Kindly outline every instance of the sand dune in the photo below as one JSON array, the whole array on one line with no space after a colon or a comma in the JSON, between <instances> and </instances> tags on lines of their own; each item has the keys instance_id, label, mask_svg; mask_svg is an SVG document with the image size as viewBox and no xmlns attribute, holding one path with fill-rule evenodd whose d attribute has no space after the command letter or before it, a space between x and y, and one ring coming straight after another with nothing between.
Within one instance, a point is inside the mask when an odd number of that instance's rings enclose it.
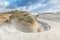
<instances>
[{"instance_id":1,"label":"sand dune","mask_svg":"<svg viewBox=\"0 0 60 40\"><path fill-rule=\"evenodd\" d=\"M11 26L12 27L7 27L10 25L6 24L8 25L2 25L4 26L0 27L0 40L60 40L60 21L57 22L57 20L59 20L58 18L56 21L47 19L45 17L43 18L37 17L37 21L42 24L42 25L44 29L42 30L46 30L38 33L24 33L17 30ZM57 18L57 15L56 16ZM47 17L47 16L46 15L46 17ZM54 16L53 15L53 17L54 17ZM50 17L50 19L51 19L51 18Z\"/></svg>"}]
</instances>

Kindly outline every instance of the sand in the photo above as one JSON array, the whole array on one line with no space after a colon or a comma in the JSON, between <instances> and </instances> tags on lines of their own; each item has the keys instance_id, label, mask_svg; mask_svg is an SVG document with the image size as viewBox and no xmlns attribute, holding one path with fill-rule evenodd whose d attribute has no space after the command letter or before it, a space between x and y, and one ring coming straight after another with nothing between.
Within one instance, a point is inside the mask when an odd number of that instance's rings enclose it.
<instances>
[{"instance_id":1,"label":"sand","mask_svg":"<svg viewBox=\"0 0 60 40\"><path fill-rule=\"evenodd\" d=\"M37 33L24 33L19 31L12 27L9 27L8 23L7 25L5 25L1 26L0 29L0 40L60 40L60 22L55 22L58 20L55 21L47 19L44 19L40 18L42 19L38 18L37 17L38 21L49 24L50 28L49 30L44 31Z\"/></svg>"}]
</instances>

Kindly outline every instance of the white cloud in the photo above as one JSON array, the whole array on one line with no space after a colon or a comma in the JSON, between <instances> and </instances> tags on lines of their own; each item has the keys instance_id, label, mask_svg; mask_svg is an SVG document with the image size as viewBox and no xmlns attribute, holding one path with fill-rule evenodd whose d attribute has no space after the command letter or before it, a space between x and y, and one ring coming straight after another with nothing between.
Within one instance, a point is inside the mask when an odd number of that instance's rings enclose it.
<instances>
[{"instance_id":1,"label":"white cloud","mask_svg":"<svg viewBox=\"0 0 60 40\"><path fill-rule=\"evenodd\" d=\"M4 1L0 1L0 12L5 11L6 11L6 7L10 4L8 2Z\"/></svg>"},{"instance_id":2,"label":"white cloud","mask_svg":"<svg viewBox=\"0 0 60 40\"><path fill-rule=\"evenodd\" d=\"M47 11L56 11L56 10L60 10L60 0L51 0L45 4L42 4L38 2L39 3L33 4L29 6L24 6L24 7L18 7L16 9L18 9L18 10L26 10L31 12L31 11L37 10L38 13L38 9L42 8L43 10L40 10L41 12L47 12ZM7 7L9 5L9 3L5 1L2 1L0 2L0 6L1 6L0 9L3 9L4 8L5 9L5 7ZM44 7L48 5L48 7ZM45 0L42 0L45 1ZM51 7L50 7L51 6ZM2 7L2 8L1 8Z\"/></svg>"},{"instance_id":3,"label":"white cloud","mask_svg":"<svg viewBox=\"0 0 60 40\"><path fill-rule=\"evenodd\" d=\"M31 12L32 11L37 9L38 8L46 6L46 4L42 4L38 3L38 4L31 5L27 7L25 5L24 7L20 7L20 10L26 10ZM17 9L19 9L18 7Z\"/></svg>"},{"instance_id":4,"label":"white cloud","mask_svg":"<svg viewBox=\"0 0 60 40\"><path fill-rule=\"evenodd\" d=\"M60 11L60 0L50 0L49 3L46 4L43 4L43 5L41 4L41 6L38 6L38 4L35 6L37 10L37 8L44 8L45 7L45 9L42 10L40 12L55 12L55 11ZM49 6L48 7L45 7L47 5L49 4ZM50 6L52 6L50 7ZM38 7L37 6L38 6ZM35 8L34 9L35 9ZM38 12L38 11L37 11Z\"/></svg>"},{"instance_id":5,"label":"white cloud","mask_svg":"<svg viewBox=\"0 0 60 40\"><path fill-rule=\"evenodd\" d=\"M50 2L52 5L53 6L49 9L54 10L56 10L54 11L59 10L60 10L60 0L50 0Z\"/></svg>"},{"instance_id":6,"label":"white cloud","mask_svg":"<svg viewBox=\"0 0 60 40\"><path fill-rule=\"evenodd\" d=\"M0 4L0 8L4 8L8 6L9 4L9 3L5 1L1 1Z\"/></svg>"}]
</instances>

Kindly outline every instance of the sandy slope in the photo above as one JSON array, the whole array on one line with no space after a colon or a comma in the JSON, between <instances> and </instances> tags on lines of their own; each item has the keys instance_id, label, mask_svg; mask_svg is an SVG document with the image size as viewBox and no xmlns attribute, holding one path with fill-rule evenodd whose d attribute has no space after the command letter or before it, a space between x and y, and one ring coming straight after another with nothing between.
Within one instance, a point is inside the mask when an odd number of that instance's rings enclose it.
<instances>
[{"instance_id":1,"label":"sandy slope","mask_svg":"<svg viewBox=\"0 0 60 40\"><path fill-rule=\"evenodd\" d=\"M39 19L38 17L38 20L42 22L42 21L48 23L50 25L51 29L43 32L43 31L39 33L25 33L19 32L19 31L15 29L10 27L9 29L8 24L1 27L0 30L0 40L60 40L60 23L52 21L50 21L43 19Z\"/></svg>"}]
</instances>

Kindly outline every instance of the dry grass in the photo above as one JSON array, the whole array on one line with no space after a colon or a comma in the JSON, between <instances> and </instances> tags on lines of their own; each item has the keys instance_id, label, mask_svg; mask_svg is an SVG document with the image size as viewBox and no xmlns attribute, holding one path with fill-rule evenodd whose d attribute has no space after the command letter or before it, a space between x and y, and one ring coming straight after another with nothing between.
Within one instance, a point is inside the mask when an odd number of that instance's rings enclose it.
<instances>
[{"instance_id":1,"label":"dry grass","mask_svg":"<svg viewBox=\"0 0 60 40\"><path fill-rule=\"evenodd\" d=\"M0 20L2 20L2 21L6 21L6 20L8 21L15 18L17 18L19 21L23 21L28 23L34 24L34 18L31 16L31 14L28 12L27 11L18 11L18 10L15 10L16 11L2 12L2 13L0 13ZM10 14L11 14L11 15ZM9 16L10 15L10 16Z\"/></svg>"}]
</instances>

